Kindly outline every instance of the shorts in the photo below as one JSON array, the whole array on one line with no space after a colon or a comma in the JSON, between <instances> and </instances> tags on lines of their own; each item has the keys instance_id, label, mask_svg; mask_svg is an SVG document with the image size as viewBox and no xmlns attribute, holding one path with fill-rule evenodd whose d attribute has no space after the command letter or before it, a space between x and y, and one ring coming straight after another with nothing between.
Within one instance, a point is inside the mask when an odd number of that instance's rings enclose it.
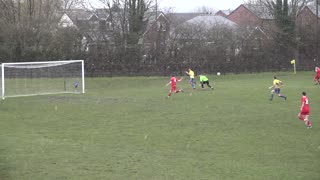
<instances>
[{"instance_id":1,"label":"shorts","mask_svg":"<svg viewBox=\"0 0 320 180\"><path fill-rule=\"evenodd\" d=\"M302 109L300 113L302 115L309 115L310 113L309 109Z\"/></svg>"},{"instance_id":2,"label":"shorts","mask_svg":"<svg viewBox=\"0 0 320 180\"><path fill-rule=\"evenodd\" d=\"M280 94L280 88L275 88L274 91L276 94Z\"/></svg>"},{"instance_id":3,"label":"shorts","mask_svg":"<svg viewBox=\"0 0 320 180\"><path fill-rule=\"evenodd\" d=\"M172 92L176 92L176 86L172 86L170 91Z\"/></svg>"},{"instance_id":4,"label":"shorts","mask_svg":"<svg viewBox=\"0 0 320 180\"><path fill-rule=\"evenodd\" d=\"M202 84L206 84L209 85L209 81L202 81Z\"/></svg>"}]
</instances>

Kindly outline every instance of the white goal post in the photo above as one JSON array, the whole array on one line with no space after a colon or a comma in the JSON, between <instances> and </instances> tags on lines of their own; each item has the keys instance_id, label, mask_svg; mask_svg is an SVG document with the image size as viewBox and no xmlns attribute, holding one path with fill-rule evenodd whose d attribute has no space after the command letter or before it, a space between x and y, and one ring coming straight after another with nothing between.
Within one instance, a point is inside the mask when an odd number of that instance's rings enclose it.
<instances>
[{"instance_id":1,"label":"white goal post","mask_svg":"<svg viewBox=\"0 0 320 180\"><path fill-rule=\"evenodd\" d=\"M2 99L9 97L31 96L38 95L52 94L69 93L85 93L84 68L84 60L67 60L65 61L51 61L29 62L1 63L1 89Z\"/></svg>"}]
</instances>

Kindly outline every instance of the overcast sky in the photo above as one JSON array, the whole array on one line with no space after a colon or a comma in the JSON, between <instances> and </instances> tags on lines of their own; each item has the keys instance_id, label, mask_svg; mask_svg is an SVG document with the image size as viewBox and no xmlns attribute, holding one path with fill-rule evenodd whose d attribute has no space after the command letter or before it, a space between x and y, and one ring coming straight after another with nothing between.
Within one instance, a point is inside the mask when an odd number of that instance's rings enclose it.
<instances>
[{"instance_id":1,"label":"overcast sky","mask_svg":"<svg viewBox=\"0 0 320 180\"><path fill-rule=\"evenodd\" d=\"M239 6L239 5L244 3L244 0L157 0L159 5L159 9L169 8L173 8L173 12L194 12L197 8L205 6L211 8L215 10L229 10L227 9L233 10ZM101 7L101 3L99 3L99 0L89 0L93 6L100 7Z\"/></svg>"},{"instance_id":2,"label":"overcast sky","mask_svg":"<svg viewBox=\"0 0 320 180\"><path fill-rule=\"evenodd\" d=\"M243 4L244 0L158 0L158 5L159 3L160 8L171 7L173 7L175 12L192 12L199 7L203 7L203 6L211 8L215 10L228 10L228 9L232 10L236 8L241 4Z\"/></svg>"}]
</instances>

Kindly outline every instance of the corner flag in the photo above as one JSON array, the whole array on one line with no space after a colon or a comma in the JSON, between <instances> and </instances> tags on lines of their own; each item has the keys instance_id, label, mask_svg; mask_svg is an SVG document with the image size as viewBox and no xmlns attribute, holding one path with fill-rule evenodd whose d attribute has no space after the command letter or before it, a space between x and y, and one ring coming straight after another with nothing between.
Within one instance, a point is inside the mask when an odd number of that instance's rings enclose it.
<instances>
[{"instance_id":1,"label":"corner flag","mask_svg":"<svg viewBox=\"0 0 320 180\"><path fill-rule=\"evenodd\" d=\"M295 59L294 59L289 62L292 64L293 64L294 72L295 75L296 73L296 66Z\"/></svg>"}]
</instances>

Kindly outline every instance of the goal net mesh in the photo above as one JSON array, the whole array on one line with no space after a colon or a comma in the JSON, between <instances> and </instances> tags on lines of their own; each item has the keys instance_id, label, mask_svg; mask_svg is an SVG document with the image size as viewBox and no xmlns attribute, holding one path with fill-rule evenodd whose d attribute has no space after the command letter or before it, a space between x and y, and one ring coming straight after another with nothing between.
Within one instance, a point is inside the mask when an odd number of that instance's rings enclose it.
<instances>
[{"instance_id":1,"label":"goal net mesh","mask_svg":"<svg viewBox=\"0 0 320 180\"><path fill-rule=\"evenodd\" d=\"M83 75L83 60L77 60L75 61L57 61L47 62L13 63L3 63L1 70L3 70L3 77L1 83L2 98L7 97L27 96L34 95L48 94L69 93L80 93L84 92Z\"/></svg>"}]
</instances>

